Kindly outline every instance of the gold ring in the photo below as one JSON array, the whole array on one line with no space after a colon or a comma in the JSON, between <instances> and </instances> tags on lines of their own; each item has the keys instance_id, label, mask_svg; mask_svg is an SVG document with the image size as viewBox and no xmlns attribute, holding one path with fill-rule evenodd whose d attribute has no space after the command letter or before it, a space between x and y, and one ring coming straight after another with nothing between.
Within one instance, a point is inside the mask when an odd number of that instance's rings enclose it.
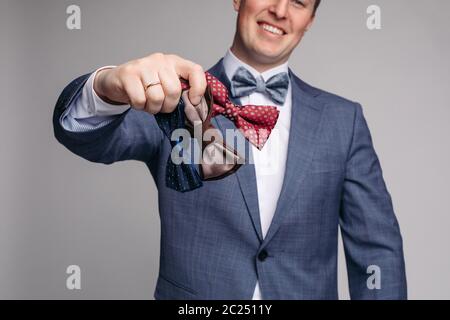
<instances>
[{"instance_id":1,"label":"gold ring","mask_svg":"<svg viewBox=\"0 0 450 320\"><path fill-rule=\"evenodd\" d=\"M145 90L146 90L150 87L158 85L161 85L161 82L153 82L151 83L150 83L145 86Z\"/></svg>"}]
</instances>

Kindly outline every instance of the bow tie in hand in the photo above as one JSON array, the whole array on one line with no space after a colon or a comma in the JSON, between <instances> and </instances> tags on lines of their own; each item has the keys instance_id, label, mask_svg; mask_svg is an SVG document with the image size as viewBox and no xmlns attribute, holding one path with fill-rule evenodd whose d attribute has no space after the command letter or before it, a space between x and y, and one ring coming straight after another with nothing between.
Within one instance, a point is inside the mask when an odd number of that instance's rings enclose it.
<instances>
[{"instance_id":1,"label":"bow tie in hand","mask_svg":"<svg viewBox=\"0 0 450 320\"><path fill-rule=\"evenodd\" d=\"M199 106L194 106L189 103L187 92L189 85L185 80L181 80L183 94L177 107L172 113L159 113L154 116L160 128L169 140L173 149L184 152L181 146L181 141L171 141L171 135L177 128L189 129L192 137L196 120L202 120L202 133L207 129L217 130L210 123L211 118L220 114L231 120L249 142L255 145L258 149L262 149L277 121L280 112L273 106L257 106L251 105L241 106L233 104L229 97L227 88L215 77L206 72L206 78L208 85L207 91ZM184 192L193 190L202 186L202 180L214 180L223 178L236 171L243 162L243 157L237 153L235 149L228 147L222 140L216 140L212 143L199 142L202 147L202 159L200 165L200 174L198 173L194 164L174 164L169 154L166 170L166 186L177 191ZM216 164L212 160L219 154L223 154L225 161Z\"/></svg>"}]
</instances>

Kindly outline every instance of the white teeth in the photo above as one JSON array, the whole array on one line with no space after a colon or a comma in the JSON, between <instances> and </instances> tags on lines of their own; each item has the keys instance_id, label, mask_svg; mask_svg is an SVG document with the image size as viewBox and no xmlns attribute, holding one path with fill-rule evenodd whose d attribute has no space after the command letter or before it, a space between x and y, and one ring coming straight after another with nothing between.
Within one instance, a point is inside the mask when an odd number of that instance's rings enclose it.
<instances>
[{"instance_id":1,"label":"white teeth","mask_svg":"<svg viewBox=\"0 0 450 320\"><path fill-rule=\"evenodd\" d=\"M283 35L283 31L275 27L265 24L264 25L263 23L262 28L265 30L278 35Z\"/></svg>"}]
</instances>

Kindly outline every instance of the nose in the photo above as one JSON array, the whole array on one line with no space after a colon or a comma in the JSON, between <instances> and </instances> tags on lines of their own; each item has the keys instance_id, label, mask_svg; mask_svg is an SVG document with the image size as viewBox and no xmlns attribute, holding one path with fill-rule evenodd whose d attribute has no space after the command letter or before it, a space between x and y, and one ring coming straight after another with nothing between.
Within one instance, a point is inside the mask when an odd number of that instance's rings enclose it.
<instances>
[{"instance_id":1,"label":"nose","mask_svg":"<svg viewBox=\"0 0 450 320\"><path fill-rule=\"evenodd\" d=\"M282 19L286 17L287 15L289 5L289 1L291 0L275 0L273 4L269 7L269 12L275 15L278 19Z\"/></svg>"}]
</instances>

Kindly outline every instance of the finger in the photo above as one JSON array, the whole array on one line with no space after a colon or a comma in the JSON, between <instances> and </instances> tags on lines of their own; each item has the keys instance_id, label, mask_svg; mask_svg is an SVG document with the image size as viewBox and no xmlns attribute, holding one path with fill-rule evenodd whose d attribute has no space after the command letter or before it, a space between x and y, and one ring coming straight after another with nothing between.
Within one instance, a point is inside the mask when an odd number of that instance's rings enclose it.
<instances>
[{"instance_id":1,"label":"finger","mask_svg":"<svg viewBox=\"0 0 450 320\"><path fill-rule=\"evenodd\" d=\"M187 60L181 58L176 56L171 56L175 66L175 70L179 76L188 81L190 86L189 95L190 102L194 105L198 105L206 90L207 84L206 79L203 68L199 65Z\"/></svg>"},{"instance_id":2,"label":"finger","mask_svg":"<svg viewBox=\"0 0 450 320\"><path fill-rule=\"evenodd\" d=\"M161 82L157 72L146 69L141 71L141 79L142 81L146 99L145 110L147 112L153 114L159 113L163 103L164 99L164 93L161 87Z\"/></svg>"},{"instance_id":3,"label":"finger","mask_svg":"<svg viewBox=\"0 0 450 320\"><path fill-rule=\"evenodd\" d=\"M146 98L143 85L141 80L137 77L133 76L128 76L122 80L122 84L125 92L128 98L128 101L133 108L140 110L144 109L146 104Z\"/></svg>"},{"instance_id":4,"label":"finger","mask_svg":"<svg viewBox=\"0 0 450 320\"><path fill-rule=\"evenodd\" d=\"M146 111L152 114L156 114L159 113L162 107L165 97L164 91L163 90L161 84L155 84L157 85L150 86L145 92L147 100L146 103L145 107L145 111Z\"/></svg>"},{"instance_id":5,"label":"finger","mask_svg":"<svg viewBox=\"0 0 450 320\"><path fill-rule=\"evenodd\" d=\"M185 106L184 111L185 109L185 114L187 119L194 125L199 122L203 122L197 110L190 102L188 98L188 91L184 91L182 94L182 98Z\"/></svg>"},{"instance_id":6,"label":"finger","mask_svg":"<svg viewBox=\"0 0 450 320\"><path fill-rule=\"evenodd\" d=\"M169 113L173 111L177 106L181 96L181 84L178 76L174 69L163 68L159 70L158 74L164 94L165 95L163 104L160 112Z\"/></svg>"},{"instance_id":7,"label":"finger","mask_svg":"<svg viewBox=\"0 0 450 320\"><path fill-rule=\"evenodd\" d=\"M188 76L188 80L190 85L189 96L190 101L195 105L199 105L205 93L207 85L205 74L202 67L196 64L192 69Z\"/></svg>"}]
</instances>

